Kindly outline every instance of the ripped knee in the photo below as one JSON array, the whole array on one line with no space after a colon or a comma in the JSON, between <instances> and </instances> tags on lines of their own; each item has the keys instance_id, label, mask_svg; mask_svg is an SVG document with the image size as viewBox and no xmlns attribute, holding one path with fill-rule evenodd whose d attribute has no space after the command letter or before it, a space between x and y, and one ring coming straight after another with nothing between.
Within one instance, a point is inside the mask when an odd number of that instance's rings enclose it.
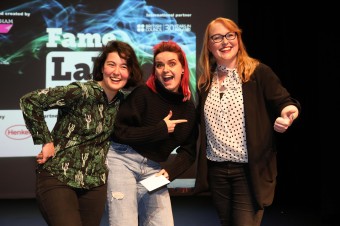
<instances>
[{"instance_id":1,"label":"ripped knee","mask_svg":"<svg viewBox=\"0 0 340 226\"><path fill-rule=\"evenodd\" d=\"M111 192L112 198L111 196L111 201L114 199L120 200L124 198L124 194L121 192Z\"/></svg>"}]
</instances>

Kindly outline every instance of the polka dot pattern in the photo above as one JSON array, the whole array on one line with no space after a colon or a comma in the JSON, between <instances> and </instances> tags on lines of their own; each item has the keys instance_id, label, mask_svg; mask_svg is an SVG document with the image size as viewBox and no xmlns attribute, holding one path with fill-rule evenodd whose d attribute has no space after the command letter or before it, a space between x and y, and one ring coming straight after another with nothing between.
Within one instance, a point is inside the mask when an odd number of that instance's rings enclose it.
<instances>
[{"instance_id":1,"label":"polka dot pattern","mask_svg":"<svg viewBox=\"0 0 340 226\"><path fill-rule=\"evenodd\" d=\"M241 81L235 69L229 71L227 75L220 85L217 72L215 72L212 85L207 97L204 108L207 139L207 158L213 161L227 161L244 163L248 163L248 157L246 145L245 126L242 87Z\"/></svg>"}]
</instances>

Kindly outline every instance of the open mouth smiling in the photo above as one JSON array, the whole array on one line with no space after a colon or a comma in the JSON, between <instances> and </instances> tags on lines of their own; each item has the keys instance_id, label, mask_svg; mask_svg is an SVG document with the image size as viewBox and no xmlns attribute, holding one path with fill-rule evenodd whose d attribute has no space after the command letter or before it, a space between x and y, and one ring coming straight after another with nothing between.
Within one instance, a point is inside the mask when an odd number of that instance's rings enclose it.
<instances>
[{"instance_id":1,"label":"open mouth smiling","mask_svg":"<svg viewBox=\"0 0 340 226\"><path fill-rule=\"evenodd\" d=\"M174 76L169 76L167 77L163 77L163 81L166 82L170 81L174 79Z\"/></svg>"}]
</instances>

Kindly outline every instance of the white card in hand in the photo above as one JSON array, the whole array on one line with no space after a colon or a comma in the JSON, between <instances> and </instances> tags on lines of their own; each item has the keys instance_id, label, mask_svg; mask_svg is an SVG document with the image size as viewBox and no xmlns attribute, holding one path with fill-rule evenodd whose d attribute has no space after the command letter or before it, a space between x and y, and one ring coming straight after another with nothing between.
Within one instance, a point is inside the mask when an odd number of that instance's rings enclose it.
<instances>
[{"instance_id":1,"label":"white card in hand","mask_svg":"<svg viewBox=\"0 0 340 226\"><path fill-rule=\"evenodd\" d=\"M162 175L158 176L154 175L151 176L141 181L141 183L148 191L152 191L153 190L169 183L170 183L170 181Z\"/></svg>"}]
</instances>

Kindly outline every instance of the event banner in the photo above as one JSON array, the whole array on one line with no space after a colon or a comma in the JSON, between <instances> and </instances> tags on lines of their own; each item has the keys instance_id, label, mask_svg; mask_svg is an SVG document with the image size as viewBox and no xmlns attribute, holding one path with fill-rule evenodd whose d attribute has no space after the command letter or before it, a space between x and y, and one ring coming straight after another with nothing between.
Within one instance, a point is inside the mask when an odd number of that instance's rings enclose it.
<instances>
[{"instance_id":1,"label":"event banner","mask_svg":"<svg viewBox=\"0 0 340 226\"><path fill-rule=\"evenodd\" d=\"M215 0L199 3L195 0L155 0L151 1L139 0L85 0L64 1L50 0L35 0L31 1L23 0L6 0L0 2L0 74L1 78L0 101L0 157L34 156L40 151L41 146L34 146L30 133L25 126L19 104L20 97L26 93L38 89L68 84L74 81L85 81L87 76L92 70L94 60L103 46L110 40L119 40L129 43L134 49L146 76L150 75L153 53L153 46L161 41L174 40L181 46L187 55L190 72L191 90L195 95L196 89L196 67L205 27L212 19L222 15L237 21L237 0ZM56 120L57 111L45 111L45 118L51 130Z\"/></svg>"}]
</instances>

